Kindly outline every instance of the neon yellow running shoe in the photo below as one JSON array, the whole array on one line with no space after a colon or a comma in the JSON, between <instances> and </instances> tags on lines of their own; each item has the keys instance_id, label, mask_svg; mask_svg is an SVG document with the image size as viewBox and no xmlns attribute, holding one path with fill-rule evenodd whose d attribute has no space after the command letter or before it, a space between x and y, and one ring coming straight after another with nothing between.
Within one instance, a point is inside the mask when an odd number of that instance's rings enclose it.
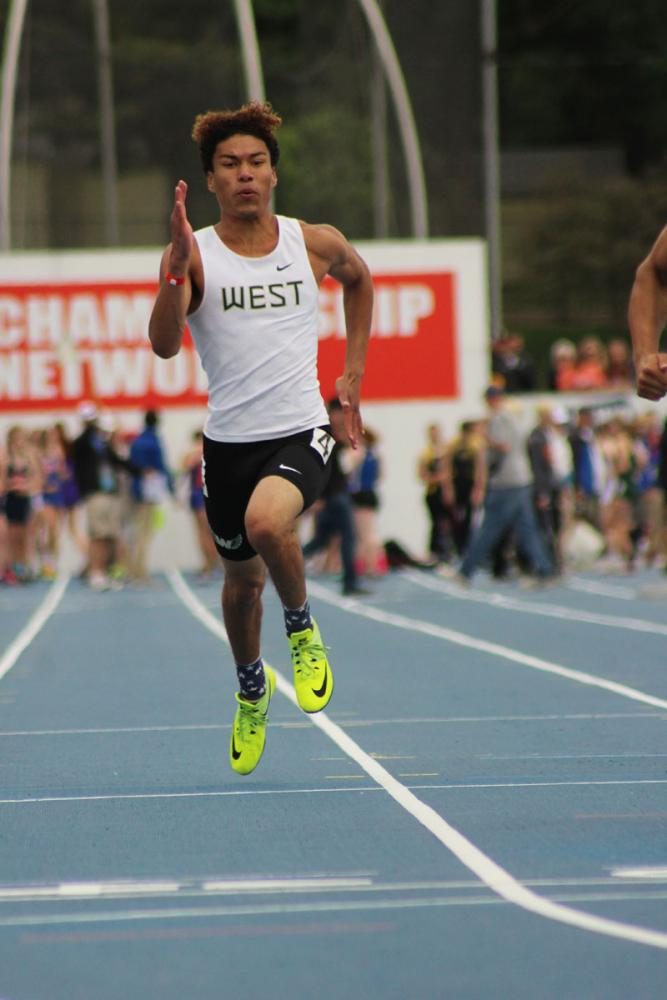
<instances>
[{"instance_id":1,"label":"neon yellow running shoe","mask_svg":"<svg viewBox=\"0 0 667 1000\"><path fill-rule=\"evenodd\" d=\"M230 763L233 770L244 775L251 773L259 763L264 749L269 702L275 689L275 675L272 669L265 665L266 693L256 702L251 702L244 699L237 693L235 696L238 703L233 724L230 745Z\"/></svg>"},{"instance_id":2,"label":"neon yellow running shoe","mask_svg":"<svg viewBox=\"0 0 667 1000\"><path fill-rule=\"evenodd\" d=\"M333 692L334 684L333 676L317 624L313 618L312 628L291 634L289 638L294 676L294 684L298 703L302 710L308 713L316 713L323 709L328 703Z\"/></svg>"}]
</instances>

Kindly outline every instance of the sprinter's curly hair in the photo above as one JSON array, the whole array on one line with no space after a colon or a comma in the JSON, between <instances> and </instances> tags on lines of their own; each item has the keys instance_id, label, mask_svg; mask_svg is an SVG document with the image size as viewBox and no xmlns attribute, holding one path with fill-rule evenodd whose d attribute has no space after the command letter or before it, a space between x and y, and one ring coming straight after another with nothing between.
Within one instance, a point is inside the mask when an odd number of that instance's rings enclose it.
<instances>
[{"instance_id":1,"label":"sprinter's curly hair","mask_svg":"<svg viewBox=\"0 0 667 1000\"><path fill-rule=\"evenodd\" d=\"M213 156L218 143L235 134L249 134L264 141L269 150L271 166L275 167L279 158L279 147L274 132L282 123L282 119L274 110L269 102L250 101L236 110L209 111L196 117L192 131L192 137L199 147L204 172L207 173L213 169Z\"/></svg>"}]
</instances>

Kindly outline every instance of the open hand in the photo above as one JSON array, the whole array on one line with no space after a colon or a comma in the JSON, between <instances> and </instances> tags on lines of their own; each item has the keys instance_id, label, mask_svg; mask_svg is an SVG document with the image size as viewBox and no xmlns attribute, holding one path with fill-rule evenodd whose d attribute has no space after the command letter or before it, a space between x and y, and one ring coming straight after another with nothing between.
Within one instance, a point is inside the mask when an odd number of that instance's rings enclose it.
<instances>
[{"instance_id":1,"label":"open hand","mask_svg":"<svg viewBox=\"0 0 667 1000\"><path fill-rule=\"evenodd\" d=\"M193 246L193 232L192 227L187 217L186 206L186 200L188 184L180 179L175 188L174 203L170 219L171 241L170 272L181 275L187 271Z\"/></svg>"}]
</instances>

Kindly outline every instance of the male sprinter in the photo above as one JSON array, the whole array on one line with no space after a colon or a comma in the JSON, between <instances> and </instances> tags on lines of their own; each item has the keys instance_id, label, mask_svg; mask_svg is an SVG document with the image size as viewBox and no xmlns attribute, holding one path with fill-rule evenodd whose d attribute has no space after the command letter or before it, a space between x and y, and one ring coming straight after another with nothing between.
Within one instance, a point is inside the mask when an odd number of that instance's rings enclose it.
<instances>
[{"instance_id":1,"label":"male sprinter","mask_svg":"<svg viewBox=\"0 0 667 1000\"><path fill-rule=\"evenodd\" d=\"M347 340L345 367L336 384L350 445L355 448L361 433L360 392L370 329L373 289L367 266L339 231L328 225L312 225L272 213L271 200L280 150L274 134L281 121L268 103L252 102L235 111L213 111L197 116L193 130L210 192L216 196L220 212L218 223L193 233L186 212L187 183L178 181L171 218L171 241L161 260L160 285L150 320L149 335L154 352L165 359L178 353L187 321L209 381L208 415L204 430L203 470L208 520L225 569L222 597L223 617L236 665L240 689L230 744L231 767L242 775L255 769L263 752L268 708L275 684L274 674L263 664L260 646L262 595L268 571L283 605L298 701L304 712L323 710L332 695L333 679L320 633L309 607L301 546L296 530L297 517L319 496L326 481L333 442L317 377L318 287L328 273L343 285Z\"/></svg>"}]
</instances>

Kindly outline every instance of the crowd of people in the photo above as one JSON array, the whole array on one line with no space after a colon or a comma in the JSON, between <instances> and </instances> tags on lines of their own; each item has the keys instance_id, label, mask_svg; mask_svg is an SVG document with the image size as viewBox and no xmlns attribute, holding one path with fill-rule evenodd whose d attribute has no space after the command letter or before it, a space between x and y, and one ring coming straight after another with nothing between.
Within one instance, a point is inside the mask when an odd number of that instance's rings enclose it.
<instances>
[{"instance_id":1,"label":"crowd of people","mask_svg":"<svg viewBox=\"0 0 667 1000\"><path fill-rule=\"evenodd\" d=\"M463 424L455 437L447 441L437 424L426 428L427 442L417 462L417 473L424 487L424 501L429 519L429 549L445 573L465 584L482 565L497 579L518 574L537 580L551 580L585 559L605 571L631 571L639 565L667 565L665 505L667 501L667 422L662 427L654 410L636 416L604 406L582 406L570 413L561 405L544 404L537 408L533 426L526 429L516 401L495 383L486 390L488 418Z\"/></svg>"},{"instance_id":2,"label":"crowd of people","mask_svg":"<svg viewBox=\"0 0 667 1000\"><path fill-rule=\"evenodd\" d=\"M526 348L524 338L519 334L512 332L499 337L493 342L491 351L492 373L501 380L508 393L532 392L544 387L552 391L575 392L604 389L628 392L634 388L635 375L630 344L626 339L615 337L605 343L600 337L593 335L584 336L578 342L566 337L558 338L550 347L546 385L539 385L537 366Z\"/></svg>"},{"instance_id":3,"label":"crowd of people","mask_svg":"<svg viewBox=\"0 0 667 1000\"><path fill-rule=\"evenodd\" d=\"M145 411L142 431L129 433L118 426L113 414L86 400L78 407L79 433L70 437L63 422L32 430L17 424L9 428L4 445L0 442L0 582L10 586L55 578L65 535L79 558L81 576L94 591L118 589L126 583L146 586L150 581L148 566L151 541L164 516L164 502L171 496L190 509L201 559L201 574L208 577L219 570L219 560L205 519L202 476L202 432L194 431L191 445L175 472L170 469L159 433L159 414L154 410Z\"/></svg>"},{"instance_id":4,"label":"crowd of people","mask_svg":"<svg viewBox=\"0 0 667 1000\"><path fill-rule=\"evenodd\" d=\"M4 445L0 444L0 582L11 586L56 577L65 534L80 559L80 576L95 590L120 589L125 583L149 584L148 564L151 540L164 517L165 503L173 501L189 509L200 560L199 575L203 581L220 573L222 565L206 515L202 464L204 436L200 428L192 432L191 444L172 470L159 434L159 414L153 410L145 412L142 432L129 432L120 427L113 414L88 401L79 406L80 433L70 437L63 422L32 430L18 424L9 428ZM362 595L368 593L360 578L381 575L388 568L377 524L381 470L377 434L367 427L357 449L347 447L340 403L330 400L329 411L333 434L338 443L325 493L311 507L303 529L305 553L314 569L340 574L345 595Z\"/></svg>"},{"instance_id":5,"label":"crowd of people","mask_svg":"<svg viewBox=\"0 0 667 1000\"><path fill-rule=\"evenodd\" d=\"M519 573L548 578L562 572L593 546L601 570L633 570L641 560L647 565L667 565L667 521L664 513L667 494L667 431L653 410L636 416L590 405L571 412L560 405L542 404L535 411L534 424L527 433L517 415L518 402L496 383L487 390L488 417L463 421L453 436L446 436L438 422L427 425L424 446L417 457L416 473L422 485L428 527L423 566L457 567L466 579L484 564L496 579ZM126 583L147 584L150 542L164 515L164 502L173 500L190 510L203 580L220 573L221 563L206 515L202 473L203 433L195 429L190 447L171 470L159 434L159 415L149 409L141 433L122 431L111 414L85 402L79 408L80 434L69 438L62 423L28 431L19 424L10 428L0 452L0 582L11 585L55 577L64 533L80 557L81 575L94 590L116 589ZM372 579L388 571L387 547L378 527L382 474L381 445L378 432L366 427L356 450L346 446L341 407L335 399L329 402L329 418L338 446L325 492L309 509L300 533L310 571L339 575L344 595L368 595Z\"/></svg>"}]
</instances>

